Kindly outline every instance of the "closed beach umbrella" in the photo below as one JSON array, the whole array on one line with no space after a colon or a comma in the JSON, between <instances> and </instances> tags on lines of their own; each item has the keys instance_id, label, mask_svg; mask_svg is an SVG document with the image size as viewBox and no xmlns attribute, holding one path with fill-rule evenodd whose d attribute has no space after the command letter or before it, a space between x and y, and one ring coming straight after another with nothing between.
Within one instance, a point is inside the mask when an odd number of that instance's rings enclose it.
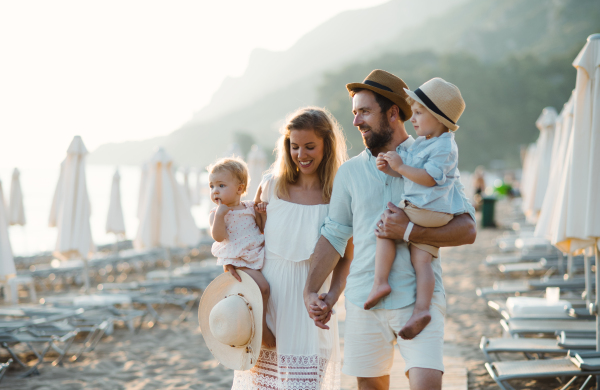
<instances>
[{"instance_id":1,"label":"closed beach umbrella","mask_svg":"<svg viewBox=\"0 0 600 390\"><path fill-rule=\"evenodd\" d=\"M202 197L203 189L201 177L202 171L201 169L198 169L196 173L196 185L194 190L193 203L195 205L200 205L202 202Z\"/></svg>"},{"instance_id":2,"label":"closed beach umbrella","mask_svg":"<svg viewBox=\"0 0 600 390\"><path fill-rule=\"evenodd\" d=\"M189 181L189 175L190 173L189 168L185 167L182 171L184 179L183 185L184 195L186 196L189 207L191 208L192 202L192 194Z\"/></svg>"},{"instance_id":3,"label":"closed beach umbrella","mask_svg":"<svg viewBox=\"0 0 600 390\"><path fill-rule=\"evenodd\" d=\"M533 143L527 146L523 160L523 164L521 182L520 189L521 187L522 201L521 206L523 213L527 215L531 201L535 188L535 173L537 172L536 143Z\"/></svg>"},{"instance_id":4,"label":"closed beach umbrella","mask_svg":"<svg viewBox=\"0 0 600 390\"><path fill-rule=\"evenodd\" d=\"M55 192L55 212L57 232L57 240L55 250L55 255L62 258L83 258L85 266L84 279L86 291L89 290L89 277L87 269L87 259L90 253L94 251L90 225L91 210L86 182L85 162L87 151L80 136L75 136L72 141L67 151L67 156L61 169L62 173L59 182L60 189Z\"/></svg>"},{"instance_id":5,"label":"closed beach umbrella","mask_svg":"<svg viewBox=\"0 0 600 390\"><path fill-rule=\"evenodd\" d=\"M595 244L600 236L600 72L600 33L589 37L586 44L572 64L577 70L576 87L574 93L573 129L570 135L565 164L557 194L556 213L552 231L551 242L564 252L576 254Z\"/></svg>"},{"instance_id":6,"label":"closed beach umbrella","mask_svg":"<svg viewBox=\"0 0 600 390\"><path fill-rule=\"evenodd\" d=\"M573 121L574 98L572 93L570 98L557 118L551 162L548 186L546 192L538 220L536 225L535 236L544 238L550 240L552 231L553 217L557 208L556 201L566 157L568 142L571 133Z\"/></svg>"},{"instance_id":7,"label":"closed beach umbrella","mask_svg":"<svg viewBox=\"0 0 600 390\"><path fill-rule=\"evenodd\" d=\"M23 201L23 196L19 179L20 175L19 170L15 168L12 175L10 195L9 201L8 216L9 225L19 225L24 226L26 223Z\"/></svg>"},{"instance_id":8,"label":"closed beach umbrella","mask_svg":"<svg viewBox=\"0 0 600 390\"><path fill-rule=\"evenodd\" d=\"M556 110L552 107L545 107L535 124L540 131L540 135L536 143L536 161L533 167L534 170L529 174L533 175L529 179L534 181L531 185L531 191L527 197L527 203L525 206L525 212L528 219L531 223L536 223L542 205L548 182L555 127L557 116Z\"/></svg>"},{"instance_id":9,"label":"closed beach umbrella","mask_svg":"<svg viewBox=\"0 0 600 390\"><path fill-rule=\"evenodd\" d=\"M64 174L64 170L66 159L61 163L59 177L54 193L49 217L49 227L57 227L57 218L58 208L59 202L62 196L62 185Z\"/></svg>"},{"instance_id":10,"label":"closed beach umbrella","mask_svg":"<svg viewBox=\"0 0 600 390\"><path fill-rule=\"evenodd\" d=\"M0 183L0 282L5 282L8 278L16 275L16 272L12 250L8 232L8 218L6 205L1 182Z\"/></svg>"},{"instance_id":11,"label":"closed beach umbrella","mask_svg":"<svg viewBox=\"0 0 600 390\"><path fill-rule=\"evenodd\" d=\"M146 184L146 180L148 175L149 166L150 164L151 163L147 162L142 164L140 182L138 194L138 202L137 215L138 219L140 218L142 211L141 206L142 208L143 201L142 203L144 189Z\"/></svg>"},{"instance_id":12,"label":"closed beach umbrella","mask_svg":"<svg viewBox=\"0 0 600 390\"><path fill-rule=\"evenodd\" d=\"M246 198L253 200L255 196L263 174L267 167L267 160L266 155L261 147L255 144L254 144L249 152L247 161L250 178L250 182Z\"/></svg>"},{"instance_id":13,"label":"closed beach umbrella","mask_svg":"<svg viewBox=\"0 0 600 390\"><path fill-rule=\"evenodd\" d=\"M113 176L111 191L110 201L107 218L106 227L106 233L112 233L118 236L125 236L125 227L121 201L120 180L120 175L118 170L116 170Z\"/></svg>"},{"instance_id":14,"label":"closed beach umbrella","mask_svg":"<svg viewBox=\"0 0 600 390\"><path fill-rule=\"evenodd\" d=\"M190 209L187 204L183 191L176 181L173 169L173 161L162 147L154 155L149 163L148 171L141 197L139 227L133 244L137 249L158 247L167 248L178 246L192 246L198 243L200 236L199 230L196 226Z\"/></svg>"}]
</instances>

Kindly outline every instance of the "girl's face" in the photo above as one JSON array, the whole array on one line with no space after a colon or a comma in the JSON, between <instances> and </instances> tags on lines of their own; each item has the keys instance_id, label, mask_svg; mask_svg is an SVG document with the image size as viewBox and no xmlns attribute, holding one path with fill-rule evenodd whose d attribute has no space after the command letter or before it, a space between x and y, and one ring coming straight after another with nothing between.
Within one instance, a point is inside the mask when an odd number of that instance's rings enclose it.
<instances>
[{"instance_id":1,"label":"girl's face","mask_svg":"<svg viewBox=\"0 0 600 390\"><path fill-rule=\"evenodd\" d=\"M313 129L301 130L292 130L290 134L290 148L291 158L298 167L301 174L310 175L315 174L323 158L324 148L324 142L322 138L318 137Z\"/></svg>"},{"instance_id":2,"label":"girl's face","mask_svg":"<svg viewBox=\"0 0 600 390\"><path fill-rule=\"evenodd\" d=\"M209 183L211 200L217 204L224 204L228 206L237 205L240 201L244 189L242 184L236 179L232 173L226 170L216 172L209 174Z\"/></svg>"},{"instance_id":3,"label":"girl's face","mask_svg":"<svg viewBox=\"0 0 600 390\"><path fill-rule=\"evenodd\" d=\"M413 114L410 120L414 127L418 136L424 136L428 138L439 136L447 130L445 126L423 106L419 103L415 102L411 106Z\"/></svg>"}]
</instances>

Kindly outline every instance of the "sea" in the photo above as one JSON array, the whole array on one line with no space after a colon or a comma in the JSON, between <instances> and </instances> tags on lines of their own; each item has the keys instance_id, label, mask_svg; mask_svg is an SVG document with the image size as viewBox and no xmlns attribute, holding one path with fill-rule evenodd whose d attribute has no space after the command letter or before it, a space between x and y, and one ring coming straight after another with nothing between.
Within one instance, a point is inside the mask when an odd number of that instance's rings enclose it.
<instances>
[{"instance_id":1,"label":"sea","mask_svg":"<svg viewBox=\"0 0 600 390\"><path fill-rule=\"evenodd\" d=\"M41 166L35 167L19 168L26 221L25 226L9 226L9 235L14 256L30 255L55 249L57 230L48 226L51 204L59 176L60 166ZM97 245L113 243L116 239L115 234L107 234L105 229L110 199L112 179L117 167L105 165L93 165L87 164L86 169L87 187L92 211L90 221L93 241ZM118 167L121 178L120 184L122 205L127 239L133 239L137 233L138 220L136 215L141 174L141 167L129 166ZM199 194L200 204L192 207L192 213L199 228L208 228L208 212L213 206L208 196L207 176L204 172L200 177L201 188L207 188ZM0 178L6 205L9 201L12 174L14 167L0 167ZM194 173L189 175L190 191L196 191L198 176ZM178 170L176 177L179 183L183 186L184 174Z\"/></svg>"}]
</instances>

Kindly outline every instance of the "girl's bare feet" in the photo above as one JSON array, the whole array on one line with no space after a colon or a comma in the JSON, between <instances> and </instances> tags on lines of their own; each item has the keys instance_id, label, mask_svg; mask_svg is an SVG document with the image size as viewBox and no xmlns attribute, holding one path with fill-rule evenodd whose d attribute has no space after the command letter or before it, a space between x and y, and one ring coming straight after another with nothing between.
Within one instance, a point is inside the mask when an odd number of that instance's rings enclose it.
<instances>
[{"instance_id":1,"label":"girl's bare feet","mask_svg":"<svg viewBox=\"0 0 600 390\"><path fill-rule=\"evenodd\" d=\"M374 283L373 287L364 305L364 310L368 310L377 304L379 300L391 293L391 286L387 283Z\"/></svg>"},{"instance_id":2,"label":"girl's bare feet","mask_svg":"<svg viewBox=\"0 0 600 390\"><path fill-rule=\"evenodd\" d=\"M410 340L417 336L428 324L431 320L431 316L429 310L428 309L419 311L414 310L412 316L398 334L402 339Z\"/></svg>"},{"instance_id":3,"label":"girl's bare feet","mask_svg":"<svg viewBox=\"0 0 600 390\"><path fill-rule=\"evenodd\" d=\"M265 323L263 326L262 345L267 348L272 349L276 347L276 341L275 337L269 328L268 328Z\"/></svg>"}]
</instances>

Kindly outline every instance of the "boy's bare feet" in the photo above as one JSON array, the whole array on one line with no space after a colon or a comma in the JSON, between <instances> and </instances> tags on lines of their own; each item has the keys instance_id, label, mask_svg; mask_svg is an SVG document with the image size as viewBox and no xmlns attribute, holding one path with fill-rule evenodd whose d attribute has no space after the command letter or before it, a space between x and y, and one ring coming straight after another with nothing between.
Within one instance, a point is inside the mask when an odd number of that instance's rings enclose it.
<instances>
[{"instance_id":1,"label":"boy's bare feet","mask_svg":"<svg viewBox=\"0 0 600 390\"><path fill-rule=\"evenodd\" d=\"M410 340L417 336L428 324L431 320L431 316L429 310L416 311L415 309L411 317L405 325L398 334L402 339Z\"/></svg>"},{"instance_id":2,"label":"boy's bare feet","mask_svg":"<svg viewBox=\"0 0 600 390\"><path fill-rule=\"evenodd\" d=\"M379 284L375 283L364 305L364 310L368 310L377 304L379 300L391 293L391 286L387 283L383 284Z\"/></svg>"},{"instance_id":3,"label":"boy's bare feet","mask_svg":"<svg viewBox=\"0 0 600 390\"><path fill-rule=\"evenodd\" d=\"M275 337L269 328L264 323L263 328L262 345L267 348L271 349L275 348L276 344L276 341Z\"/></svg>"}]
</instances>

